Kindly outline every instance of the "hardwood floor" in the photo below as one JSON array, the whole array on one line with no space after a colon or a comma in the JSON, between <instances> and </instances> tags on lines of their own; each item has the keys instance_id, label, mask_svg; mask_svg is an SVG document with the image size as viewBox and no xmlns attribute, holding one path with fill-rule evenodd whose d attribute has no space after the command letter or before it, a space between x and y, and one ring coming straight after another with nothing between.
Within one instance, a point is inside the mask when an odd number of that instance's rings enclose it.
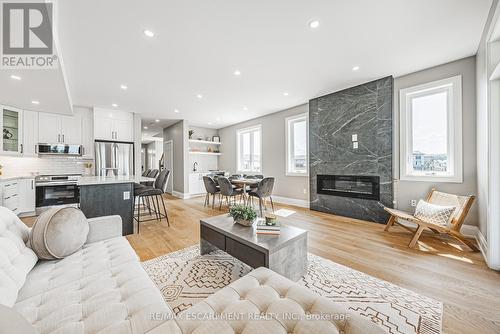
<instances>
[{"instance_id":1,"label":"hardwood floor","mask_svg":"<svg viewBox=\"0 0 500 334\"><path fill-rule=\"evenodd\" d=\"M407 245L411 238L409 231L397 226L385 233L382 225L356 220L313 211L306 209L276 204L277 208L285 208L295 210L295 214L289 217L292 225L308 230L309 234L308 244L310 252L368 274L444 302L443 332L448 333L500 333L500 273L492 270L488 269L480 253L473 253L457 242L446 237L436 238L432 233L423 233L417 249L409 249ZM140 234L126 237L143 261L199 243L199 219L203 217L219 215L221 211L203 207L203 197L186 200L177 199L169 196L167 200L167 209L170 217L171 227L167 227L166 221L141 223Z\"/></svg>"},{"instance_id":2,"label":"hardwood floor","mask_svg":"<svg viewBox=\"0 0 500 334\"><path fill-rule=\"evenodd\" d=\"M277 204L276 209L285 208L297 211L290 217L291 225L308 230L308 246L310 252L429 297L436 299L444 303L443 328L444 333L500 333L500 273L492 270L488 269L480 253L473 253L457 242L446 237L436 238L433 234L424 232L416 249L409 249L407 245L411 238L408 231L398 226L394 227L388 232L383 231L384 225L366 222L308 210L301 208ZM143 261L199 243L199 218L225 213L203 207L203 197L183 200L167 196L166 203L171 225L169 228L165 220L141 223L140 234L126 236L132 246Z\"/></svg>"}]
</instances>

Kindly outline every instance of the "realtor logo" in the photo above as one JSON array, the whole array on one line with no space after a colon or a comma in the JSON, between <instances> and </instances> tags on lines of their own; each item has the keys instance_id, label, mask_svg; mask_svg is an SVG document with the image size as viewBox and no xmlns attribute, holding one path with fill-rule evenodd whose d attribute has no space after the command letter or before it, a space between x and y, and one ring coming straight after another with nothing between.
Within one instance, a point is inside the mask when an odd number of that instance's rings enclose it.
<instances>
[{"instance_id":1,"label":"realtor logo","mask_svg":"<svg viewBox=\"0 0 500 334\"><path fill-rule=\"evenodd\" d=\"M57 57L54 52L53 33L53 3L47 2L30 3L24 2L2 2L2 56L1 67L5 69L44 69L57 67Z\"/></svg>"}]
</instances>

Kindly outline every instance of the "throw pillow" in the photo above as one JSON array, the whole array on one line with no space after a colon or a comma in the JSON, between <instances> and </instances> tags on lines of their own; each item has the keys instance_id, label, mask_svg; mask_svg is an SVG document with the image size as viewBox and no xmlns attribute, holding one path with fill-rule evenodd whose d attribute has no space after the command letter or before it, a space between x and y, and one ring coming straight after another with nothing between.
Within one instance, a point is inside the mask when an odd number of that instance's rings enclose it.
<instances>
[{"instance_id":1,"label":"throw pillow","mask_svg":"<svg viewBox=\"0 0 500 334\"><path fill-rule=\"evenodd\" d=\"M87 219L81 210L73 207L63 207L61 208L52 208L42 213L37 219L30 232L30 245L32 249L40 259L46 260L61 259L79 250L85 244L89 230L89 225Z\"/></svg>"},{"instance_id":2,"label":"throw pillow","mask_svg":"<svg viewBox=\"0 0 500 334\"><path fill-rule=\"evenodd\" d=\"M447 225L456 207L452 206L444 206L432 204L427 202L421 199L417 204L414 216L419 219L425 222L443 226Z\"/></svg>"}]
</instances>

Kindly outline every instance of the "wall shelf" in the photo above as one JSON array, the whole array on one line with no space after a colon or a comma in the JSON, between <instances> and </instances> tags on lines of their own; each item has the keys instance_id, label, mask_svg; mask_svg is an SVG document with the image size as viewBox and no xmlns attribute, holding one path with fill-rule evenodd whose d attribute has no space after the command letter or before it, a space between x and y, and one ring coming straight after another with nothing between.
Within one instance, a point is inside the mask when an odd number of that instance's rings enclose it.
<instances>
[{"instance_id":1,"label":"wall shelf","mask_svg":"<svg viewBox=\"0 0 500 334\"><path fill-rule=\"evenodd\" d=\"M218 156L222 154L219 152L212 152L196 151L189 151L189 154L207 155L211 155Z\"/></svg>"},{"instance_id":2,"label":"wall shelf","mask_svg":"<svg viewBox=\"0 0 500 334\"><path fill-rule=\"evenodd\" d=\"M189 142L192 143L204 144L215 145L221 145L221 143L219 142L207 141L203 140L189 139Z\"/></svg>"}]
</instances>

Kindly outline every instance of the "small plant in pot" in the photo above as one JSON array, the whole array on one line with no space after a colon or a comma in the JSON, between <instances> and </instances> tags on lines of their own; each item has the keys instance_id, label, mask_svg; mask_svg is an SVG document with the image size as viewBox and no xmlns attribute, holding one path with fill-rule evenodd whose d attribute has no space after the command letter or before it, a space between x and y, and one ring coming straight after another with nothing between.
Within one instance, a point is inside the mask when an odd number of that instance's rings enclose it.
<instances>
[{"instance_id":1,"label":"small plant in pot","mask_svg":"<svg viewBox=\"0 0 500 334\"><path fill-rule=\"evenodd\" d=\"M248 206L242 205L235 205L230 208L229 212L229 216L233 217L235 223L238 223L244 226L252 226L255 221L257 217L257 212L252 208Z\"/></svg>"}]
</instances>

